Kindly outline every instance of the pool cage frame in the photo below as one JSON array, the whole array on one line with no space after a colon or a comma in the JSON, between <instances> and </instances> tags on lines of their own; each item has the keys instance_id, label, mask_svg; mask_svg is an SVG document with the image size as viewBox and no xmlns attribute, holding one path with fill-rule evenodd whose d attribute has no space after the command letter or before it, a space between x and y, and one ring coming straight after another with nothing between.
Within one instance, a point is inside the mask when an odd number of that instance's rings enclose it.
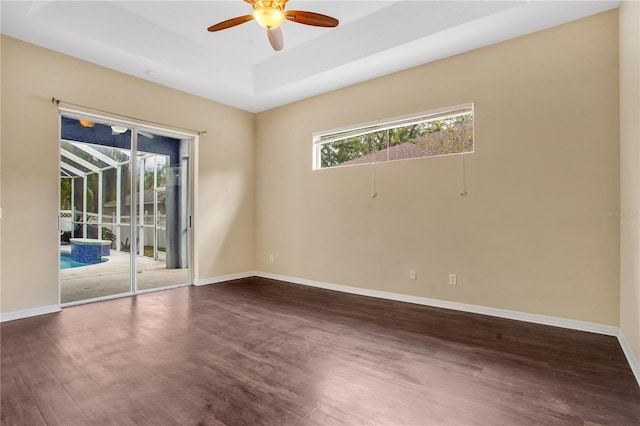
<instances>
[{"instance_id":1,"label":"pool cage frame","mask_svg":"<svg viewBox=\"0 0 640 426\"><path fill-rule=\"evenodd\" d=\"M67 140L62 140L60 162L61 179L70 179L70 209L60 209L60 225L61 237L63 232L69 232L72 237L106 239L112 240L112 248L119 251L130 252L132 243L128 241L131 225L131 212L142 206L142 215L135 225L139 230L135 247L137 255L149 257L158 260L163 260L166 252L166 243L164 237L166 214L161 212L160 195L166 192L166 185L158 186L160 167L167 167L166 155L138 152L136 170L139 187L138 192L138 205L132 202L130 195L122 197L123 166L131 168L131 151L112 147L127 156L127 160L120 161L86 143ZM116 169L116 190L114 211L111 215L104 215L104 206L114 201L104 203L104 175L106 171ZM88 204L89 180L90 175L97 175L97 212L90 211ZM64 144L67 143L100 161L90 162L69 150ZM82 207L79 211L76 207L76 182L82 178ZM152 162L153 182L152 188L145 190L145 173L150 171L147 162ZM122 202L129 197L129 215L122 215ZM152 251L150 257L145 251L149 238L146 231L151 231ZM152 191L152 202L148 202L144 196ZM147 207L152 203L152 214L147 214ZM93 163L104 163L106 166L101 167ZM157 161L161 157L165 161ZM105 230L111 231L110 236ZM104 220L109 216L111 220Z\"/></svg>"}]
</instances>

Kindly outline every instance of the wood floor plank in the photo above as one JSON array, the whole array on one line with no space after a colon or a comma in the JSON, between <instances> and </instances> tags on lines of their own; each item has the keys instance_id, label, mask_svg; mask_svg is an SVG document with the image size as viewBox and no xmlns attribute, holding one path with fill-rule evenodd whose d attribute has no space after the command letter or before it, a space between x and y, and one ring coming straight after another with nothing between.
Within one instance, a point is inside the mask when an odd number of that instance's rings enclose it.
<instances>
[{"instance_id":1,"label":"wood floor plank","mask_svg":"<svg viewBox=\"0 0 640 426\"><path fill-rule=\"evenodd\" d=\"M33 397L32 389L24 383L18 374L13 373L18 371L11 364L7 357L3 355L2 360L2 371L0 407L0 423L3 425L14 425L18 426L27 425L46 425L45 421Z\"/></svg>"},{"instance_id":2,"label":"wood floor plank","mask_svg":"<svg viewBox=\"0 0 640 426\"><path fill-rule=\"evenodd\" d=\"M64 387L56 380L39 384L32 388L32 392L33 398L40 412L48 425L57 425L64 426L78 424L87 424L88 420L82 411L66 391Z\"/></svg>"},{"instance_id":3,"label":"wood floor plank","mask_svg":"<svg viewBox=\"0 0 640 426\"><path fill-rule=\"evenodd\" d=\"M69 308L59 313L1 324L1 425L213 425L510 425L640 425L640 390L618 343L614 337L335 292L259 278L249 278L210 286L188 287Z\"/></svg>"},{"instance_id":4,"label":"wood floor plank","mask_svg":"<svg viewBox=\"0 0 640 426\"><path fill-rule=\"evenodd\" d=\"M0 416L2 426L20 426L29 425L38 426L47 424L34 401L29 398L24 400L13 400L9 403L3 399L1 403L3 407Z\"/></svg>"},{"instance_id":5,"label":"wood floor plank","mask_svg":"<svg viewBox=\"0 0 640 426\"><path fill-rule=\"evenodd\" d=\"M114 418L121 415L125 417L126 406L119 401L118 396L111 389L105 388L99 385L92 379L89 377L66 383L64 385L66 391L78 406L89 421L100 424L110 418Z\"/></svg>"}]
</instances>

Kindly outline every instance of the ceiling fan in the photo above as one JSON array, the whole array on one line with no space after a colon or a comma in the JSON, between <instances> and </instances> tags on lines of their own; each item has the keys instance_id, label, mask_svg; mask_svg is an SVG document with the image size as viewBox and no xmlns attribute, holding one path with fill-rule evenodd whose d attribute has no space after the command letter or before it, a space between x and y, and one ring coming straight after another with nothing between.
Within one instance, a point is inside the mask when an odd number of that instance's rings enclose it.
<instances>
[{"instance_id":1,"label":"ceiling fan","mask_svg":"<svg viewBox=\"0 0 640 426\"><path fill-rule=\"evenodd\" d=\"M274 50L278 51L282 50L284 44L282 32L280 25L286 20L302 24L323 27L335 27L339 24L338 20L332 17L314 12L288 10L284 12L284 7L288 0L243 0L247 3L251 4L254 10L252 14L237 17L213 25L208 28L209 33L233 27L255 19L262 27L266 29L269 41Z\"/></svg>"}]
</instances>

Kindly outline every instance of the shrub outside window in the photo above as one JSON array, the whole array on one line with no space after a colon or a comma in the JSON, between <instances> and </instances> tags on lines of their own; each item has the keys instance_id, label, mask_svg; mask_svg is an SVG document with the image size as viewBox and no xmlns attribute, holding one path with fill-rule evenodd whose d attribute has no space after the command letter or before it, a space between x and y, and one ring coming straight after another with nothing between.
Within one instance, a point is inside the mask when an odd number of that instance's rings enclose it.
<instances>
[{"instance_id":1,"label":"shrub outside window","mask_svg":"<svg viewBox=\"0 0 640 426\"><path fill-rule=\"evenodd\" d=\"M473 102L425 112L408 116L395 118L335 131L318 133L314 134L314 169L318 169L360 164L438 156L473 152Z\"/></svg>"}]
</instances>

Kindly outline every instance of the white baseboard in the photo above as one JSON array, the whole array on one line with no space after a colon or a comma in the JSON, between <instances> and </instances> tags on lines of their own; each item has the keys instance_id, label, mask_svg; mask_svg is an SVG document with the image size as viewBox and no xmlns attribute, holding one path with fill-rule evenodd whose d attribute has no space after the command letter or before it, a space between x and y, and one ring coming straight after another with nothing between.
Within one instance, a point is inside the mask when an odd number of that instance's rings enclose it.
<instances>
[{"instance_id":1,"label":"white baseboard","mask_svg":"<svg viewBox=\"0 0 640 426\"><path fill-rule=\"evenodd\" d=\"M5 313L0 314L0 322L4 322L27 318L30 317L58 312L62 311L60 305L51 305L47 306L24 310Z\"/></svg>"},{"instance_id":2,"label":"white baseboard","mask_svg":"<svg viewBox=\"0 0 640 426\"><path fill-rule=\"evenodd\" d=\"M455 310L480 314L503 318L588 332L617 337L623 351L638 384L640 387L640 365L619 327L576 320L522 312L461 303L393 293L335 284L263 272L254 272L253 275L260 277L309 286L348 293L410 303Z\"/></svg>"},{"instance_id":3,"label":"white baseboard","mask_svg":"<svg viewBox=\"0 0 640 426\"><path fill-rule=\"evenodd\" d=\"M199 286L220 283L233 280L247 278L257 276L257 273L252 271L248 271L250 272L246 272L238 273L200 279L195 280L194 283L195 286Z\"/></svg>"},{"instance_id":4,"label":"white baseboard","mask_svg":"<svg viewBox=\"0 0 640 426\"><path fill-rule=\"evenodd\" d=\"M354 294L385 299L454 310L474 313L515 320L564 328L612 336L617 336L619 330L618 326L613 326L549 316L475 305L394 293L334 284L323 282L262 272L254 272L255 276L337 291Z\"/></svg>"},{"instance_id":5,"label":"white baseboard","mask_svg":"<svg viewBox=\"0 0 640 426\"><path fill-rule=\"evenodd\" d=\"M244 272L195 280L194 285L199 286L219 283L256 276L266 278L347 293L422 305L462 311L533 323L554 326L563 328L612 336L617 336L626 355L632 365L636 377L640 378L640 369L637 361L618 327L576 320L522 312L442 300L394 293L341 285L257 271ZM0 316L0 322L9 321L62 311L60 305L52 305L37 308L5 313Z\"/></svg>"},{"instance_id":6,"label":"white baseboard","mask_svg":"<svg viewBox=\"0 0 640 426\"><path fill-rule=\"evenodd\" d=\"M635 356L624 335L622 331L623 330L619 330L617 337L629 364L638 384L640 385L640 364Z\"/></svg>"},{"instance_id":7,"label":"white baseboard","mask_svg":"<svg viewBox=\"0 0 640 426\"><path fill-rule=\"evenodd\" d=\"M199 286L218 283L257 276L286 282L359 295L422 305L480 314L503 318L588 332L612 336L616 336L619 342L637 382L640 386L640 364L631 349L623 333L618 327L582 321L549 316L461 303L381 291L335 284L257 271L245 272L195 280L194 285ZM31 309L0 314L0 322L4 322L62 311L60 305L53 305Z\"/></svg>"}]
</instances>

